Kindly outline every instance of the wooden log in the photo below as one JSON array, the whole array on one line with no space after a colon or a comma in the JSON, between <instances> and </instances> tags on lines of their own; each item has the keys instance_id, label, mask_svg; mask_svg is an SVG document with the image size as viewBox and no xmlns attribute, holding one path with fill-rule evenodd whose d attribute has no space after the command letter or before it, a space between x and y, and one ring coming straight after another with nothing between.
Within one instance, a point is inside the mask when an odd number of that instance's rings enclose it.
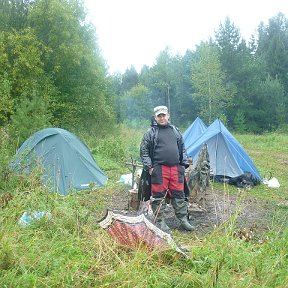
<instances>
[{"instance_id":1,"label":"wooden log","mask_svg":"<svg viewBox=\"0 0 288 288\"><path fill-rule=\"evenodd\" d=\"M139 209L139 203L140 205L138 198L138 190L136 189L132 189L130 190L129 191L129 200L128 204L129 210L132 209L136 211Z\"/></svg>"}]
</instances>

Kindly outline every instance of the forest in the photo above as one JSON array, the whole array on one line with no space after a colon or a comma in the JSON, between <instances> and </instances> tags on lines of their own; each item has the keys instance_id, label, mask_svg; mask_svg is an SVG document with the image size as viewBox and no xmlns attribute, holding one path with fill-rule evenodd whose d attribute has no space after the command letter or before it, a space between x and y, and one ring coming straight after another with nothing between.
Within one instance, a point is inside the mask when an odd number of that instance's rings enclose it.
<instances>
[{"instance_id":1,"label":"forest","mask_svg":"<svg viewBox=\"0 0 288 288\"><path fill-rule=\"evenodd\" d=\"M107 65L101 54L97 41L97 30L86 19L87 12L82 0L5 0L0 2L0 126L14 139L20 144L29 136L39 129L52 126L102 136L121 123L136 127L142 123L149 123L153 106L166 104L170 109L172 123L186 129L198 115L209 125L218 117L233 131L259 134L274 131L287 131L288 115L287 111L288 99L288 19L280 12L269 20L269 24L259 23L257 35L251 35L249 40L243 39L239 30L230 18L225 18L208 41L199 43L194 50L187 49L185 55L173 55L168 47L159 53L152 68L144 65L139 73L132 66L122 74L109 75Z\"/></svg>"},{"instance_id":2,"label":"forest","mask_svg":"<svg viewBox=\"0 0 288 288\"><path fill-rule=\"evenodd\" d=\"M288 19L280 12L269 20L268 24L259 23L257 35L252 35L249 40L241 38L241 32L229 18L225 18L208 41L199 43L193 50L188 49L184 55L173 55L168 47L159 53L153 66L143 66L140 72L132 66L123 73L111 74L98 44L96 28L87 20L87 13L84 0L0 0L0 279L1 287L144 287L243 287L287 288L288 242L288 196L287 191L288 143ZM175 248L148 250L140 242L136 249L120 245L98 224L110 208L130 215L137 212L130 209L129 187L119 181L120 176L131 171L131 165L139 160L139 148L144 131L149 127L153 108L159 105L168 105L172 122L183 131L199 116L207 126L218 117L239 141L253 160L263 178L276 177L282 185L276 189L262 183L254 187L242 188L209 180L206 211L191 211L189 220L195 227L195 231L187 232L178 227L177 221L173 222L173 239L185 253L180 255ZM66 129L81 138L109 180L104 187L96 187L90 182L86 190L72 191L66 196L51 192L43 182L43 167L39 165L29 173L12 171L11 164L17 150L26 139L39 130L52 127ZM33 220L26 226L21 225L22 216L39 211L45 214L42 218ZM75 175L79 175L79 166L75 164Z\"/></svg>"}]
</instances>

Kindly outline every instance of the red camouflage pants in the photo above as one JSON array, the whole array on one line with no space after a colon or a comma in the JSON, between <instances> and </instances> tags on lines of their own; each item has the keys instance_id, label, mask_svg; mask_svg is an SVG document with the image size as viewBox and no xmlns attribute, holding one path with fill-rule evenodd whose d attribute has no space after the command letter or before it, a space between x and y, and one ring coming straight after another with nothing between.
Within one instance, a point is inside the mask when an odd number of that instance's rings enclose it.
<instances>
[{"instance_id":1,"label":"red camouflage pants","mask_svg":"<svg viewBox=\"0 0 288 288\"><path fill-rule=\"evenodd\" d=\"M163 198L167 190L168 197L173 198L185 198L184 191L184 182L185 168L180 165L170 166L160 165L156 165L153 170L151 177L151 193L152 197L157 198Z\"/></svg>"}]
</instances>

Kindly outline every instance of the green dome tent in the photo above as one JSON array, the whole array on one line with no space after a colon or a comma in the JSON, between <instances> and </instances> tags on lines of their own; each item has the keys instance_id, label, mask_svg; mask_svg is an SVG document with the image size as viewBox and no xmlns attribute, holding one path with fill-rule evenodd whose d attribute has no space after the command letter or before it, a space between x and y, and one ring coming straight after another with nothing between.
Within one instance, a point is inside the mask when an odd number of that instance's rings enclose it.
<instances>
[{"instance_id":1,"label":"green dome tent","mask_svg":"<svg viewBox=\"0 0 288 288\"><path fill-rule=\"evenodd\" d=\"M17 152L15 158L11 163L11 169L19 172L30 173L36 166L40 165L43 169L43 184L53 192L58 192L63 195L67 195L71 190L78 191L88 189L92 185L96 187L100 187L104 186L107 180L106 176L98 166L95 161L89 149L78 137L64 129L58 128L48 128L36 132L23 143Z\"/></svg>"}]
</instances>

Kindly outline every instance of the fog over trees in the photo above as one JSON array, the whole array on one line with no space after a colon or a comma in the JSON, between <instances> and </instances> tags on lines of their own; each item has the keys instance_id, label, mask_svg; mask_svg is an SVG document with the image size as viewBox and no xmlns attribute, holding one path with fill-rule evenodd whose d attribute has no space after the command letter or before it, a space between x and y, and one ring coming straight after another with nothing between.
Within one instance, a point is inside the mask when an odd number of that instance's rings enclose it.
<instances>
[{"instance_id":1,"label":"fog over trees","mask_svg":"<svg viewBox=\"0 0 288 288\"><path fill-rule=\"evenodd\" d=\"M240 132L262 133L268 131L287 129L288 119L287 107L288 103L288 20L281 12L270 19L268 24L259 23L257 35L251 35L251 40L243 39L239 30L229 18L225 18L209 41L199 43L193 51L188 49L184 55L173 55L168 48L160 51L153 67L143 66L139 74L133 66L121 74L110 75L97 43L97 31L86 19L85 8L81 0L17 0L0 2L0 126L8 128L12 136L20 138L20 142L39 129L52 126L102 135L118 124L137 125L149 123L153 107L157 105L167 105L171 112L171 121L179 127L186 128L198 115L208 125L219 117L230 129Z\"/></svg>"}]
</instances>

